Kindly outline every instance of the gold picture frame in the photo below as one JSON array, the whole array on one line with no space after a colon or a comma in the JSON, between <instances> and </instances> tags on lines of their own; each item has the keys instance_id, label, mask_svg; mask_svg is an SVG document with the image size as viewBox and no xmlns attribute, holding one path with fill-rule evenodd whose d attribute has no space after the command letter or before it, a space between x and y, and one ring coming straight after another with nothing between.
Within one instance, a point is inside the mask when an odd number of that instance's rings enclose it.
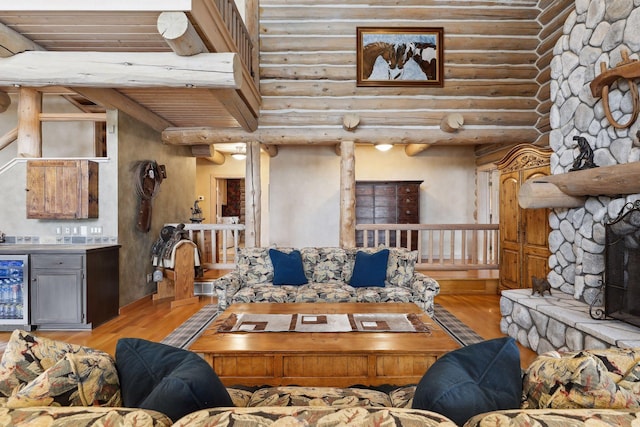
<instances>
[{"instance_id":1,"label":"gold picture frame","mask_svg":"<svg viewBox=\"0 0 640 427\"><path fill-rule=\"evenodd\" d=\"M444 31L442 27L357 27L357 86L421 86L444 87L443 71Z\"/></svg>"}]
</instances>

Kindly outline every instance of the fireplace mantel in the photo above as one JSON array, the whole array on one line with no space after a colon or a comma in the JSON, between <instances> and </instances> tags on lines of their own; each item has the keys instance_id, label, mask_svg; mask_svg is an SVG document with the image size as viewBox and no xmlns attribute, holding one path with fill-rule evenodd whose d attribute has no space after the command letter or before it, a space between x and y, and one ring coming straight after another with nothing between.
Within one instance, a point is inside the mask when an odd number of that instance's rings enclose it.
<instances>
[{"instance_id":1,"label":"fireplace mantel","mask_svg":"<svg viewBox=\"0 0 640 427\"><path fill-rule=\"evenodd\" d=\"M521 207L525 209L530 208L573 208L583 206L585 201L585 196L620 196L640 193L640 161L631 163L612 165L554 175L532 178L526 181L521 187L518 194L518 200Z\"/></svg>"}]
</instances>

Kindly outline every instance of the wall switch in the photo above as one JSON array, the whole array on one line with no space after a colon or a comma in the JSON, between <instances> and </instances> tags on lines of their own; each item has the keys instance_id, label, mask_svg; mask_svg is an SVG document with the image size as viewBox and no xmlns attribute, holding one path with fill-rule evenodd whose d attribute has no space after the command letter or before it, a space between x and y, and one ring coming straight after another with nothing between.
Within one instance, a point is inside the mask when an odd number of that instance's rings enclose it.
<instances>
[{"instance_id":1,"label":"wall switch","mask_svg":"<svg viewBox=\"0 0 640 427\"><path fill-rule=\"evenodd\" d=\"M151 273L147 273L146 276L146 282L149 283L153 281L153 274Z\"/></svg>"}]
</instances>

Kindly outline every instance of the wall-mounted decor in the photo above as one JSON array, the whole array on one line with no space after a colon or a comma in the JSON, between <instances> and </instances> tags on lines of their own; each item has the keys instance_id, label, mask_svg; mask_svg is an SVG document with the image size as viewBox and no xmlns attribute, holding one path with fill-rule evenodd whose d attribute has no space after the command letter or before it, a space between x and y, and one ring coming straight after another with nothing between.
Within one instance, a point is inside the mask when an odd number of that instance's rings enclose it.
<instances>
[{"instance_id":1,"label":"wall-mounted decor","mask_svg":"<svg viewBox=\"0 0 640 427\"><path fill-rule=\"evenodd\" d=\"M428 86L443 87L443 28L409 27L402 28L386 27L357 27L357 86Z\"/></svg>"}]
</instances>

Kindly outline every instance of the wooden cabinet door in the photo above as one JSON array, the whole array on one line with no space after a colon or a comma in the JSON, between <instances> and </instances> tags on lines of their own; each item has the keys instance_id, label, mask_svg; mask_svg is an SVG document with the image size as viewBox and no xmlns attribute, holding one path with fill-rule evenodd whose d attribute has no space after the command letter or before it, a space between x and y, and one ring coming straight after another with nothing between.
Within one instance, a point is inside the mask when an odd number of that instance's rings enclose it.
<instances>
[{"instance_id":1,"label":"wooden cabinet door","mask_svg":"<svg viewBox=\"0 0 640 427\"><path fill-rule=\"evenodd\" d=\"M545 279L549 271L548 264L550 253L548 246L548 237L550 232L549 219L549 209L542 208L540 209L521 209L522 235L522 272L521 287L528 288L532 288L532 276ZM548 175L549 171L549 167L539 167L541 168L530 169L522 171L522 183L531 178Z\"/></svg>"},{"instance_id":2,"label":"wooden cabinet door","mask_svg":"<svg viewBox=\"0 0 640 427\"><path fill-rule=\"evenodd\" d=\"M31 262L32 285L31 312L32 317L31 323L35 325L60 324L81 324L84 318L83 305L83 257L79 255L33 255Z\"/></svg>"},{"instance_id":3,"label":"wooden cabinet door","mask_svg":"<svg viewBox=\"0 0 640 427\"><path fill-rule=\"evenodd\" d=\"M88 161L50 160L39 160L27 162L27 218L34 219L65 219L98 218L98 168L97 163Z\"/></svg>"},{"instance_id":4,"label":"wooden cabinet door","mask_svg":"<svg viewBox=\"0 0 640 427\"><path fill-rule=\"evenodd\" d=\"M515 171L501 175L500 182L500 237L501 241L500 252L500 277L501 287L508 289L520 287L521 244L520 227L521 223L520 210L518 203L517 196L519 188L519 172Z\"/></svg>"}]
</instances>

